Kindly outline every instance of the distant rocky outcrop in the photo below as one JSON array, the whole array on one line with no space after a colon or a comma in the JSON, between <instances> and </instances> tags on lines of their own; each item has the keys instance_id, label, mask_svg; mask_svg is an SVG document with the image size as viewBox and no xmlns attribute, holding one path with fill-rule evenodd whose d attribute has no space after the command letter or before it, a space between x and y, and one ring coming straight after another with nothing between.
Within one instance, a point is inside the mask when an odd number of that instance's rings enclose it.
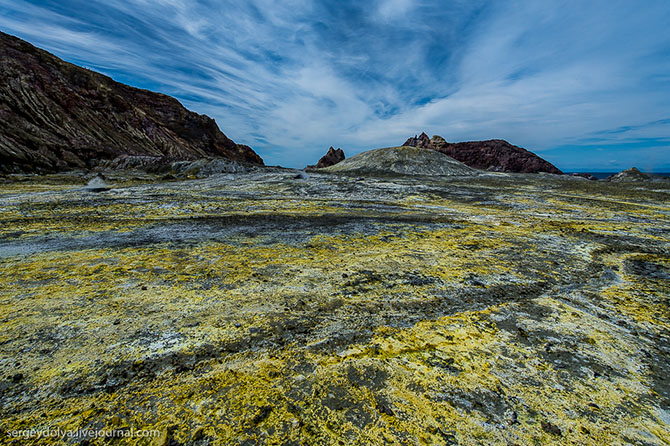
<instances>
[{"instance_id":1,"label":"distant rocky outcrop","mask_svg":"<svg viewBox=\"0 0 670 446\"><path fill-rule=\"evenodd\" d=\"M137 164L219 157L241 162L262 165L263 161L250 147L236 143L225 136L212 118L189 111L173 97L135 88L119 83L106 76L68 63L15 37L0 32L0 159L0 171L10 172L31 171L54 171L97 166L101 162L122 158L117 164L129 163Z\"/></svg>"},{"instance_id":2,"label":"distant rocky outcrop","mask_svg":"<svg viewBox=\"0 0 670 446\"><path fill-rule=\"evenodd\" d=\"M606 181L617 182L640 181L650 180L654 178L650 175L642 172L635 167L631 167L633 168L628 169L606 178Z\"/></svg>"},{"instance_id":3,"label":"distant rocky outcrop","mask_svg":"<svg viewBox=\"0 0 670 446\"><path fill-rule=\"evenodd\" d=\"M341 148L335 149L331 146L328 151L318 162L315 166L309 166L312 167L319 168L323 168L331 166L337 164L345 159L345 154Z\"/></svg>"},{"instance_id":4,"label":"distant rocky outcrop","mask_svg":"<svg viewBox=\"0 0 670 446\"><path fill-rule=\"evenodd\" d=\"M424 148L430 148L430 138L424 131L418 136L410 137L402 146L410 146Z\"/></svg>"},{"instance_id":5,"label":"distant rocky outcrop","mask_svg":"<svg viewBox=\"0 0 670 446\"><path fill-rule=\"evenodd\" d=\"M241 173L247 173L253 171L258 168L247 164L221 158L201 158L194 161L181 161L175 162L169 165L169 170L165 167L159 171L165 172L166 171L177 178L203 178L218 174Z\"/></svg>"},{"instance_id":6,"label":"distant rocky outcrop","mask_svg":"<svg viewBox=\"0 0 670 446\"><path fill-rule=\"evenodd\" d=\"M382 148L359 153L335 165L322 169L322 171L362 175L368 174L385 175L414 175L437 176L466 175L476 175L477 171L456 160L432 150L409 146Z\"/></svg>"},{"instance_id":7,"label":"distant rocky outcrop","mask_svg":"<svg viewBox=\"0 0 670 446\"><path fill-rule=\"evenodd\" d=\"M583 178L592 181L596 181L599 179L593 175L589 173L581 172L575 172L571 174L571 176L576 177Z\"/></svg>"},{"instance_id":8,"label":"distant rocky outcrop","mask_svg":"<svg viewBox=\"0 0 670 446\"><path fill-rule=\"evenodd\" d=\"M555 174L562 174L562 172L552 164L533 153L520 147L511 144L503 140L493 140L450 143L437 135L430 138L423 132L421 135L409 138L404 145L432 149L445 154L471 167L492 171L526 173L534 173L543 172Z\"/></svg>"}]
</instances>

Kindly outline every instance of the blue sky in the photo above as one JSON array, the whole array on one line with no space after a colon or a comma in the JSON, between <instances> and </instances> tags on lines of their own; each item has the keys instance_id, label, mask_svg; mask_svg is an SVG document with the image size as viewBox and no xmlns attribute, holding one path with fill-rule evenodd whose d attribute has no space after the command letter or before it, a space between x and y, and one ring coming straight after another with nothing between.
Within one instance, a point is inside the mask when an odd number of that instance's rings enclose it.
<instances>
[{"instance_id":1,"label":"blue sky","mask_svg":"<svg viewBox=\"0 0 670 446\"><path fill-rule=\"evenodd\" d=\"M231 1L209 0L62 0L46 1L0 0L0 30L20 37L71 62L99 71L130 85L158 91L177 97L187 108L214 117L224 133L236 141L252 146L268 163L299 167L315 162L331 145L343 148L348 156L370 148L398 145L409 136L425 131L453 141L501 138L538 153L565 171L580 169L611 171L636 166L644 170L670 171L670 2L666 0L488 0L455 0L433 1L385 0L352 1L260 0Z\"/></svg>"}]
</instances>

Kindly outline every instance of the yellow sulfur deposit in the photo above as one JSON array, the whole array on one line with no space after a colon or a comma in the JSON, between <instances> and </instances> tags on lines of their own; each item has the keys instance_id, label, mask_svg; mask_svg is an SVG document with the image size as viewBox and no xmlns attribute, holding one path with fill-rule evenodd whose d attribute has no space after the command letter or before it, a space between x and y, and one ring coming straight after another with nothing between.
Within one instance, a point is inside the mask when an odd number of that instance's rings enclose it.
<instances>
[{"instance_id":1,"label":"yellow sulfur deposit","mask_svg":"<svg viewBox=\"0 0 670 446\"><path fill-rule=\"evenodd\" d=\"M6 177L0 193L0 444L78 444L60 437L24 438L10 433L33 429L155 430L153 437L93 438L89 444L185 445L274 444L302 445L435 444L453 445L502 444L669 445L670 441L670 191L669 182L626 185L540 175L488 175L429 179L408 177L356 178L315 173L307 180L294 180L292 172L221 175L198 180L162 182L152 178L115 178L113 189L95 195L67 178L36 183Z\"/></svg>"}]
</instances>

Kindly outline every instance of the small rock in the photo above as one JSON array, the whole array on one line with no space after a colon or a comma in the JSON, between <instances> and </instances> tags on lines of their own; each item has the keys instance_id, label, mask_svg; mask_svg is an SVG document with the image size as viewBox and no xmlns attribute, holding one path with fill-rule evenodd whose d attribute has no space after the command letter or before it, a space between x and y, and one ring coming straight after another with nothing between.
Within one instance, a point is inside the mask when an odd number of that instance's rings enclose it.
<instances>
[{"instance_id":1,"label":"small rock","mask_svg":"<svg viewBox=\"0 0 670 446\"><path fill-rule=\"evenodd\" d=\"M253 426L256 426L264 421L271 413L273 409L272 406L264 406L259 409L259 410L257 414L252 418L251 422Z\"/></svg>"},{"instance_id":2,"label":"small rock","mask_svg":"<svg viewBox=\"0 0 670 446\"><path fill-rule=\"evenodd\" d=\"M294 179L302 179L306 180L310 178L310 176L304 171L299 171L294 177Z\"/></svg>"},{"instance_id":3,"label":"small rock","mask_svg":"<svg viewBox=\"0 0 670 446\"><path fill-rule=\"evenodd\" d=\"M547 421L543 421L541 424L542 429L547 433L554 435L561 436L562 434L561 430L558 427Z\"/></svg>"},{"instance_id":4,"label":"small rock","mask_svg":"<svg viewBox=\"0 0 670 446\"><path fill-rule=\"evenodd\" d=\"M512 411L510 417L510 424L518 424L518 416L516 411Z\"/></svg>"},{"instance_id":5,"label":"small rock","mask_svg":"<svg viewBox=\"0 0 670 446\"><path fill-rule=\"evenodd\" d=\"M201 440L205 437L205 433L204 428L201 426L194 431L192 435L191 440L195 442Z\"/></svg>"},{"instance_id":6,"label":"small rock","mask_svg":"<svg viewBox=\"0 0 670 446\"><path fill-rule=\"evenodd\" d=\"M102 192L110 190L110 188L105 181L105 177L101 174L97 175L91 179L85 187L85 190L89 192Z\"/></svg>"},{"instance_id":7,"label":"small rock","mask_svg":"<svg viewBox=\"0 0 670 446\"><path fill-rule=\"evenodd\" d=\"M377 406L377 410L381 413L385 414L389 416L393 416L395 415L393 410L387 405L382 403L378 403Z\"/></svg>"}]
</instances>

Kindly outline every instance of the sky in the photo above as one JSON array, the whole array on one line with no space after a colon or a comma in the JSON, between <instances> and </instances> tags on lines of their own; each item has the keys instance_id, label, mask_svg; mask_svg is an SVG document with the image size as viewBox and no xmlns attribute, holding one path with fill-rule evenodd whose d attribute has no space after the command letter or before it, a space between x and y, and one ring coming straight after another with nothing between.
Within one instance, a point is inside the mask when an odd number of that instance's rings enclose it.
<instances>
[{"instance_id":1,"label":"sky","mask_svg":"<svg viewBox=\"0 0 670 446\"><path fill-rule=\"evenodd\" d=\"M563 170L617 171L634 166L647 171L670 171L670 8L669 0L449 0L435 1L387 0L280 0L60 0L48 1L0 0L0 28L68 61L108 75L118 81L175 96L188 109L214 117L222 131L236 142L251 145L267 164L300 167L315 163L331 145L343 148L347 156L373 148L399 145L417 133L437 134L452 142L501 138L539 154Z\"/></svg>"}]
</instances>

